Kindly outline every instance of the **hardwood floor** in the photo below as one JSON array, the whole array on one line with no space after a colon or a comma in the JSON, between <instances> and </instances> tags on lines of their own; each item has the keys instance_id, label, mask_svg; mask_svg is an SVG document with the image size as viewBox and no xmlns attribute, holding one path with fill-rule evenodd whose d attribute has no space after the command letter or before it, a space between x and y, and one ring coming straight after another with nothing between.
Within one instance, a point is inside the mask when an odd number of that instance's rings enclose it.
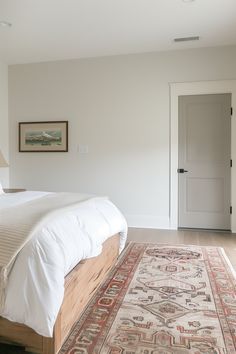
<instances>
[{"instance_id":1,"label":"hardwood floor","mask_svg":"<svg viewBox=\"0 0 236 354\"><path fill-rule=\"evenodd\" d=\"M209 246L223 247L233 266L236 271L236 234L230 233L205 231L191 230L165 230L149 229L129 228L128 241L157 243L180 244Z\"/></svg>"}]
</instances>

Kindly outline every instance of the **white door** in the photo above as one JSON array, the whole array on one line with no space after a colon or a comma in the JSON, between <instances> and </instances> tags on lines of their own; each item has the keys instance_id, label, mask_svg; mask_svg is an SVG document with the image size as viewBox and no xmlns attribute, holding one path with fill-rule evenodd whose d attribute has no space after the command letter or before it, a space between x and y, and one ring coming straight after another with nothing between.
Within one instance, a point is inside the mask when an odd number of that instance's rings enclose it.
<instances>
[{"instance_id":1,"label":"white door","mask_svg":"<svg viewBox=\"0 0 236 354\"><path fill-rule=\"evenodd\" d=\"M207 95L179 96L179 103L179 182L179 228L194 228L213 229L230 230L230 213L231 173L230 169L231 149L231 94L211 94Z\"/></svg>"}]
</instances>

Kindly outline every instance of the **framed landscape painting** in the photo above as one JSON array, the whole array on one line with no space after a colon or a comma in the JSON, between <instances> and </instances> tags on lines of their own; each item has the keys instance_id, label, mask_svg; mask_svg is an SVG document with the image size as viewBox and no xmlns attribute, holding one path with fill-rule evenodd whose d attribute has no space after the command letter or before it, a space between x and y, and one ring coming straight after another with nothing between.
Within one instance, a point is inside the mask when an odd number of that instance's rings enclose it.
<instances>
[{"instance_id":1,"label":"framed landscape painting","mask_svg":"<svg viewBox=\"0 0 236 354\"><path fill-rule=\"evenodd\" d=\"M42 121L40 122L19 122L19 152L68 152L68 121Z\"/></svg>"}]
</instances>

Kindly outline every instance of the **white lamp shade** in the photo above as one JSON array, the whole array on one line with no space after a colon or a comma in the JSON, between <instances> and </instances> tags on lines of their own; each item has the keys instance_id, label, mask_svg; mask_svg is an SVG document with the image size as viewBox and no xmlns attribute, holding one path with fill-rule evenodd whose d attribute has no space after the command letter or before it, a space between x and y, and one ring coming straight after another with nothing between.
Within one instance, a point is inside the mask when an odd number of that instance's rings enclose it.
<instances>
[{"instance_id":1,"label":"white lamp shade","mask_svg":"<svg viewBox=\"0 0 236 354\"><path fill-rule=\"evenodd\" d=\"M0 167L8 167L9 166L4 157L1 151L0 152Z\"/></svg>"}]
</instances>

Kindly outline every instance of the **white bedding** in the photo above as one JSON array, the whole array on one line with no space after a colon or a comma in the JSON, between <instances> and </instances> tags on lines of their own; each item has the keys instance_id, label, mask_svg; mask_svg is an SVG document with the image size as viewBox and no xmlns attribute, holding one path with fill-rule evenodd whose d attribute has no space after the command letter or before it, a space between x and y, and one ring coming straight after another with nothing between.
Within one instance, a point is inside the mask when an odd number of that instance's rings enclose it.
<instances>
[{"instance_id":1,"label":"white bedding","mask_svg":"<svg viewBox=\"0 0 236 354\"><path fill-rule=\"evenodd\" d=\"M92 199L86 203L82 203L78 208L50 221L40 229L32 240L26 244L19 254L11 271L6 291L6 299L3 311L0 315L12 321L22 323L32 328L41 335L51 337L58 312L62 303L64 294L64 277L80 260L96 256L101 253L102 247L102 243L108 238L116 233L120 233L120 252L125 244L127 233L127 225L125 219L116 207L107 199ZM31 192L30 191L12 194L1 194L0 199L0 211L4 208L19 205L19 206L28 201L45 196L49 192Z\"/></svg>"}]
</instances>

